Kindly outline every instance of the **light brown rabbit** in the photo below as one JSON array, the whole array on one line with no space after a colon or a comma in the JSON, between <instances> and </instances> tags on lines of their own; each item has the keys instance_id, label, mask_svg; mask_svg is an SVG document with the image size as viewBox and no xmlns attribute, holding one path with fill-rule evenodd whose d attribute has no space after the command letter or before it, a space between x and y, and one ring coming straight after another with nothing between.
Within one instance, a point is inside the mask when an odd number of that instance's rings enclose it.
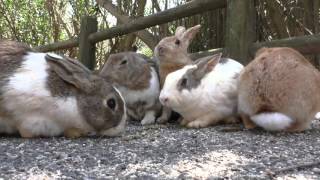
<instances>
[{"instance_id":1,"label":"light brown rabbit","mask_svg":"<svg viewBox=\"0 0 320 180\"><path fill-rule=\"evenodd\" d=\"M311 122L314 118L316 113L320 110L320 72L314 67L298 52L290 48L263 48L258 51L254 60L245 67L240 76L238 102L238 110L246 128L253 128L259 126L270 131L286 131L295 132L302 131L309 128Z\"/></svg>"},{"instance_id":2,"label":"light brown rabbit","mask_svg":"<svg viewBox=\"0 0 320 180\"><path fill-rule=\"evenodd\" d=\"M199 31L201 27L199 24L195 26L190 28L186 30L185 27L180 26L177 28L174 36L166 37L161 40L155 48L154 52L156 57L159 61L160 85L161 89L162 88L166 77L168 74L181 68L188 64L192 64L192 61L187 52L188 47L192 40ZM158 122L163 123L167 122L171 114L171 110L164 106L162 114L157 120Z\"/></svg>"}]
</instances>

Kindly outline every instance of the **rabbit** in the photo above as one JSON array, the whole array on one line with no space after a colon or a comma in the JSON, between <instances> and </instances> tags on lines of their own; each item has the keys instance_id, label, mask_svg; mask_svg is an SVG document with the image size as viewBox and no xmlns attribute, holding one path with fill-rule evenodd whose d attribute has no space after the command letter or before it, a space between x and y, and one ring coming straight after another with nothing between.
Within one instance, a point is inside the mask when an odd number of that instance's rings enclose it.
<instances>
[{"instance_id":1,"label":"rabbit","mask_svg":"<svg viewBox=\"0 0 320 180\"><path fill-rule=\"evenodd\" d=\"M126 103L118 90L106 82L99 76L95 75L80 63L75 60L55 54L35 52L24 44L12 41L4 40L0 40L0 133L9 134L14 134L18 133L25 138L59 136L64 135L67 137L77 137L92 134L111 136L118 136L125 130L126 120Z\"/></svg>"},{"instance_id":2,"label":"rabbit","mask_svg":"<svg viewBox=\"0 0 320 180\"><path fill-rule=\"evenodd\" d=\"M163 105L171 108L180 114L183 118L181 125L190 128L202 128L222 122L235 121L237 113L237 100L238 78L240 73L243 68L243 65L234 60L226 58L221 58L222 53L219 53L212 56L206 57L199 59L193 65L187 65L181 69L178 70L167 75L163 88L160 94L160 101Z\"/></svg>"},{"instance_id":3,"label":"rabbit","mask_svg":"<svg viewBox=\"0 0 320 180\"><path fill-rule=\"evenodd\" d=\"M185 27L179 26L177 28L174 36L166 37L161 40L155 48L154 52L155 56L159 63L160 83L162 89L164 82L167 75L172 72L182 68L186 65L192 64L193 63L192 59L188 56L188 49L189 45L195 36L199 31L202 25L197 25L186 30ZM160 123L164 123L167 122L171 115L171 111L168 107L163 107L162 115L156 120Z\"/></svg>"},{"instance_id":4,"label":"rabbit","mask_svg":"<svg viewBox=\"0 0 320 180\"><path fill-rule=\"evenodd\" d=\"M249 129L259 126L266 130L271 131L301 132L309 128L312 120L320 109L320 75L318 70L302 55L294 49L282 47L276 48L263 48L258 51L253 61L248 64L240 75L239 85L238 110L245 127Z\"/></svg>"},{"instance_id":5,"label":"rabbit","mask_svg":"<svg viewBox=\"0 0 320 180\"><path fill-rule=\"evenodd\" d=\"M104 78L118 88L123 95L127 105L127 109L128 115L130 119L140 121L142 125L147 125L155 123L156 119L160 112L161 106L158 98L160 93L159 77L157 63L146 56L138 53L132 52L121 52L123 53L111 54L104 65L99 75Z\"/></svg>"}]
</instances>

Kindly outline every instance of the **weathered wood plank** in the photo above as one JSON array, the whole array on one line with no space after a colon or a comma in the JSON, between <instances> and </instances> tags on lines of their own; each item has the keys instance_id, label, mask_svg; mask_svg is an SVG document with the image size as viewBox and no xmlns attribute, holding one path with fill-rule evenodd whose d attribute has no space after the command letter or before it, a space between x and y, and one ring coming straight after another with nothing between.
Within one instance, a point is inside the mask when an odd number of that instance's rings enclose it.
<instances>
[{"instance_id":1,"label":"weathered wood plank","mask_svg":"<svg viewBox=\"0 0 320 180\"><path fill-rule=\"evenodd\" d=\"M85 16L87 17L82 17L81 24L80 34L79 39L79 60L87 67L92 70L94 69L96 63L95 60L95 43L90 42L89 39L89 35L95 32L97 32L98 26L97 18L95 17Z\"/></svg>"},{"instance_id":2,"label":"weathered wood plank","mask_svg":"<svg viewBox=\"0 0 320 180\"><path fill-rule=\"evenodd\" d=\"M101 41L126 34L138 31L143 29L173 21L181 18L190 16L205 12L206 11L222 8L226 7L226 0L194 0L174 8L173 8L157 13L141 18L136 19L129 23L125 24L102 31L92 34L91 34L89 38L91 42L97 42Z\"/></svg>"},{"instance_id":3,"label":"weathered wood plank","mask_svg":"<svg viewBox=\"0 0 320 180\"><path fill-rule=\"evenodd\" d=\"M267 42L256 43L252 44L251 49L250 47L250 52L252 55L255 54L256 51L262 47L291 47L296 49L302 53L305 54L313 54L320 53L320 34L316 34L318 35L314 35L295 37L278 40L275 40Z\"/></svg>"},{"instance_id":4,"label":"weathered wood plank","mask_svg":"<svg viewBox=\"0 0 320 180\"><path fill-rule=\"evenodd\" d=\"M226 21L227 26L226 31L225 54L229 57L235 59L243 64L247 64L249 61L249 48L256 38L255 21L255 11L254 0L228 0L227 3L227 23Z\"/></svg>"},{"instance_id":5,"label":"weathered wood plank","mask_svg":"<svg viewBox=\"0 0 320 180\"><path fill-rule=\"evenodd\" d=\"M75 39L72 39L64 41L54 43L40 46L33 48L36 50L42 52L47 52L60 50L72 48L80 46L79 45L79 39L77 38L73 38Z\"/></svg>"},{"instance_id":6,"label":"weathered wood plank","mask_svg":"<svg viewBox=\"0 0 320 180\"><path fill-rule=\"evenodd\" d=\"M219 52L223 52L223 48L216 48L218 49L213 49L205 51L202 51L190 54L189 57L193 60L197 60L195 59L201 58L207 56L213 55L219 53Z\"/></svg>"},{"instance_id":7,"label":"weathered wood plank","mask_svg":"<svg viewBox=\"0 0 320 180\"><path fill-rule=\"evenodd\" d=\"M226 7L227 0L194 0L185 4L178 6L174 8L170 9L144 17L136 19L128 23L115 27L106 30L91 34L89 38L90 42L94 43L119 36L131 33L147 28L157 25L167 23L179 19L190 16L207 11ZM74 39L55 43L38 47L35 48L45 52L59 50L67 48L76 47L78 46L78 39Z\"/></svg>"}]
</instances>

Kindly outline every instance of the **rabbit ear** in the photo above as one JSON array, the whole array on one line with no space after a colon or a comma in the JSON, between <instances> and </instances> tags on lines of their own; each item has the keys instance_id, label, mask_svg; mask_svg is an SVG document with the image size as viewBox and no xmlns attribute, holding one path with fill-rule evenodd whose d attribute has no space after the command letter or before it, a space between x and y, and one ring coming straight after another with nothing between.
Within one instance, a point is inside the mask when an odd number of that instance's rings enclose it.
<instances>
[{"instance_id":1,"label":"rabbit ear","mask_svg":"<svg viewBox=\"0 0 320 180\"><path fill-rule=\"evenodd\" d=\"M183 33L186 31L185 27L181 26L178 26L176 30L175 35L177 37L182 37Z\"/></svg>"},{"instance_id":2,"label":"rabbit ear","mask_svg":"<svg viewBox=\"0 0 320 180\"><path fill-rule=\"evenodd\" d=\"M218 53L212 56L206 57L205 57L199 60L196 65L197 65L197 68L195 72L194 72L197 77L203 77L204 75L212 70L220 60L222 55L222 53Z\"/></svg>"},{"instance_id":3,"label":"rabbit ear","mask_svg":"<svg viewBox=\"0 0 320 180\"><path fill-rule=\"evenodd\" d=\"M99 87L100 79L93 75L86 67L79 63L74 60L67 59L56 55L54 56L50 54L47 54L45 58L50 66L51 69L62 79L66 82L72 85L78 89L87 93L90 93L97 88L98 85Z\"/></svg>"},{"instance_id":4,"label":"rabbit ear","mask_svg":"<svg viewBox=\"0 0 320 180\"><path fill-rule=\"evenodd\" d=\"M189 44L198 32L200 31L201 25L197 25L188 29L184 32L182 37L185 43L186 41L188 44L189 46Z\"/></svg>"}]
</instances>

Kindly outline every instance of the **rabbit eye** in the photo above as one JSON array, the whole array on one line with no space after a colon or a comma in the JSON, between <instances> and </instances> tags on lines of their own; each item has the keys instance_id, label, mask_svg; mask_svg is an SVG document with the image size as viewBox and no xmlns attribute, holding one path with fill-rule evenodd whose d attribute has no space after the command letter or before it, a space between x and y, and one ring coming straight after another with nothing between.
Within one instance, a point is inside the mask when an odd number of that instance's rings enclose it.
<instances>
[{"instance_id":1,"label":"rabbit eye","mask_svg":"<svg viewBox=\"0 0 320 180\"><path fill-rule=\"evenodd\" d=\"M180 85L182 86L180 87L186 87L187 85L187 79L185 78L184 77L181 81Z\"/></svg>"},{"instance_id":2,"label":"rabbit eye","mask_svg":"<svg viewBox=\"0 0 320 180\"><path fill-rule=\"evenodd\" d=\"M180 40L178 38L175 42L176 45L180 45Z\"/></svg>"},{"instance_id":3,"label":"rabbit eye","mask_svg":"<svg viewBox=\"0 0 320 180\"><path fill-rule=\"evenodd\" d=\"M121 61L120 65L124 65L127 64L127 60L122 60L124 61Z\"/></svg>"},{"instance_id":4,"label":"rabbit eye","mask_svg":"<svg viewBox=\"0 0 320 180\"><path fill-rule=\"evenodd\" d=\"M110 109L114 110L116 106L116 102L114 98L111 98L107 100L106 104Z\"/></svg>"}]
</instances>

